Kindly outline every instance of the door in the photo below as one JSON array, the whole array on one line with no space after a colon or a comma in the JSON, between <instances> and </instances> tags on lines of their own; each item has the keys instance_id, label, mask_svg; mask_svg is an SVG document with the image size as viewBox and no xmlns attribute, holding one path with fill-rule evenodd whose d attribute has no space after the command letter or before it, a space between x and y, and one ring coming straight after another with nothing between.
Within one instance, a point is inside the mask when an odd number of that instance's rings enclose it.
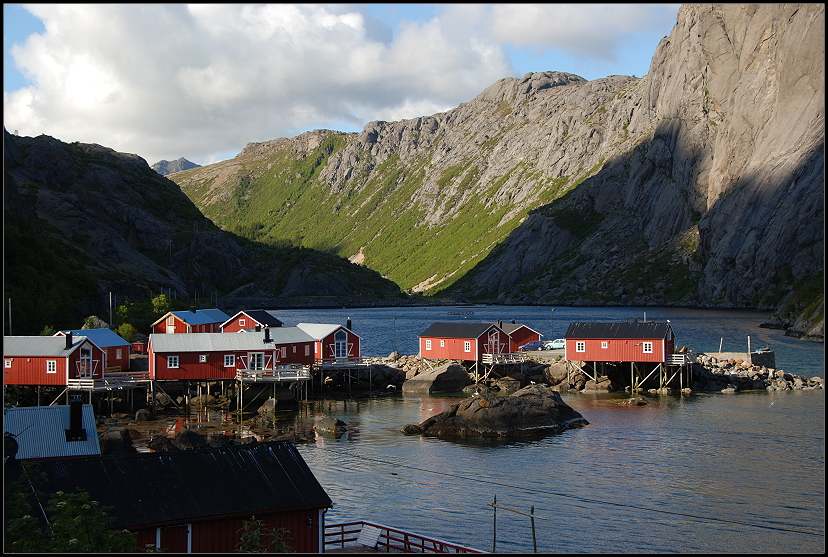
<instances>
[{"instance_id":1,"label":"door","mask_svg":"<svg viewBox=\"0 0 828 557\"><path fill-rule=\"evenodd\" d=\"M256 353L249 353L248 356L249 361L248 365L248 369L255 370L260 370L264 369L264 352L258 352Z\"/></svg>"},{"instance_id":2,"label":"door","mask_svg":"<svg viewBox=\"0 0 828 557\"><path fill-rule=\"evenodd\" d=\"M92 349L88 346L82 346L80 349L79 376L81 378L89 378L93 377L93 372Z\"/></svg>"},{"instance_id":3,"label":"door","mask_svg":"<svg viewBox=\"0 0 828 557\"><path fill-rule=\"evenodd\" d=\"M348 357L348 351L347 334L344 330L340 330L335 333L335 341L334 346L335 354L335 358L339 359Z\"/></svg>"}]
</instances>

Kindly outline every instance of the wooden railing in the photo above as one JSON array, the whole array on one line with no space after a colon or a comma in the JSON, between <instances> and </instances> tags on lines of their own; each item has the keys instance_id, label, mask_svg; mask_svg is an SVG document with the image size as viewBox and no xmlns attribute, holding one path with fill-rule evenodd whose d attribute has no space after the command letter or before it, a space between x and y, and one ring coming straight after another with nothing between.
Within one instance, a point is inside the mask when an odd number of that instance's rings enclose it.
<instances>
[{"instance_id":1,"label":"wooden railing","mask_svg":"<svg viewBox=\"0 0 828 557\"><path fill-rule=\"evenodd\" d=\"M357 521L325 525L325 549L329 551L348 547L352 548L375 549L388 552L419 553L487 553L484 551L437 539L375 523L363 521Z\"/></svg>"},{"instance_id":2,"label":"wooden railing","mask_svg":"<svg viewBox=\"0 0 828 557\"><path fill-rule=\"evenodd\" d=\"M277 366L273 369L241 369L237 370L236 379L242 381L285 381L308 380L312 377L308 367L297 364L288 364L290 365Z\"/></svg>"},{"instance_id":3,"label":"wooden railing","mask_svg":"<svg viewBox=\"0 0 828 557\"><path fill-rule=\"evenodd\" d=\"M511 353L507 354L482 354L482 364L506 364L521 363L525 361L525 356L522 354L514 354Z\"/></svg>"},{"instance_id":4,"label":"wooden railing","mask_svg":"<svg viewBox=\"0 0 828 557\"><path fill-rule=\"evenodd\" d=\"M139 383L150 381L150 376L149 371L141 371L139 372L117 372L105 373L103 378L96 379L92 378L71 378L67 380L67 387L71 389L80 390L107 390L111 389L135 387Z\"/></svg>"},{"instance_id":5,"label":"wooden railing","mask_svg":"<svg viewBox=\"0 0 828 557\"><path fill-rule=\"evenodd\" d=\"M327 369L340 367L341 368L358 367L367 366L368 362L362 357L349 357L347 358L335 358L317 359L316 365L321 365L322 367Z\"/></svg>"},{"instance_id":6,"label":"wooden railing","mask_svg":"<svg viewBox=\"0 0 828 557\"><path fill-rule=\"evenodd\" d=\"M682 353L675 353L667 356L667 364L674 365L682 365L686 364L690 362L689 355Z\"/></svg>"}]
</instances>

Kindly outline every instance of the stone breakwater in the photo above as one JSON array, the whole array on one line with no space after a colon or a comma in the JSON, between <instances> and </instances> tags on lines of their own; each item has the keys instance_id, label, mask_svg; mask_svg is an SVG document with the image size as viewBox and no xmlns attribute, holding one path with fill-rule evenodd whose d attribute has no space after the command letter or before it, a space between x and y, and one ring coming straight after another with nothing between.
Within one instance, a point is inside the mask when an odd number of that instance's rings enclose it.
<instances>
[{"instance_id":1,"label":"stone breakwater","mask_svg":"<svg viewBox=\"0 0 828 557\"><path fill-rule=\"evenodd\" d=\"M763 365L756 365L739 358L720 359L706 354L696 354L691 357L693 369L693 383L685 392L733 392L751 390L785 390L824 389L824 378L814 376L810 378ZM513 391L532 383L549 385L559 391L580 392L612 392L629 390L629 386L621 382L629 377L624 373L613 376L599 376L597 381L581 372L568 373L564 361L555 357L529 356L522 364L510 366L496 366L486 383L487 387L501 391ZM404 382L448 362L427 360L417 355L401 355L394 353L389 356L366 359L371 365L371 387L367 385L363 387L382 389L392 385L398 390ZM661 391L666 394L679 389L668 388Z\"/></svg>"}]
</instances>

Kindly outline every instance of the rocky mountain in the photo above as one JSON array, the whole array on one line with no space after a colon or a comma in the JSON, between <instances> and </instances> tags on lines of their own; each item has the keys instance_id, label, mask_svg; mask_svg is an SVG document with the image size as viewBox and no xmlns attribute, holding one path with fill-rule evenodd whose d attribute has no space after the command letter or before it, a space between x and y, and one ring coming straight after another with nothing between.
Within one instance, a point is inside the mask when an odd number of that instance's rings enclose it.
<instances>
[{"instance_id":1,"label":"rocky mountain","mask_svg":"<svg viewBox=\"0 0 828 557\"><path fill-rule=\"evenodd\" d=\"M161 175L165 176L177 172L194 168L199 168L201 165L196 164L182 157L174 161L162 160L152 165L151 168Z\"/></svg>"},{"instance_id":2,"label":"rocky mountain","mask_svg":"<svg viewBox=\"0 0 828 557\"><path fill-rule=\"evenodd\" d=\"M461 299L504 303L670 305L783 309L794 316L810 312L809 327L823 330L824 200L824 6L818 4L682 5L674 29L657 47L647 77L612 76L590 82L574 75L551 71L500 80L469 102L444 113L396 122L373 122L354 135L318 129L293 138L251 144L231 160L176 174L174 179L203 212L222 227L268 242L300 245L339 254L381 272L407 290Z\"/></svg>"},{"instance_id":3,"label":"rocky mountain","mask_svg":"<svg viewBox=\"0 0 828 557\"><path fill-rule=\"evenodd\" d=\"M142 300L164 291L178 298L198 299L254 296L271 300L269 307L290 303L290 299L325 296L378 299L399 294L399 288L376 272L331 255L300 248L261 245L220 230L199 211L175 183L153 171L142 158L93 144L65 143L44 134L35 138L14 136L4 133L4 296L11 299L13 334L38 334L46 324L58 328L79 327L84 316L107 313L110 292L120 299Z\"/></svg>"}]
</instances>

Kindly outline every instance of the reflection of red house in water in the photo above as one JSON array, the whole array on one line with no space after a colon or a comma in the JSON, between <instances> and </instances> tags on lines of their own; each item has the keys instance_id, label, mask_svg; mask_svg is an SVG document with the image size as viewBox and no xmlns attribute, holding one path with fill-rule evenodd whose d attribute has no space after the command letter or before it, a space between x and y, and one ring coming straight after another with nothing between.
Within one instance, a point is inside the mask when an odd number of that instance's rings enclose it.
<instances>
[{"instance_id":1,"label":"reflection of red house in water","mask_svg":"<svg viewBox=\"0 0 828 557\"><path fill-rule=\"evenodd\" d=\"M419 335L420 354L422 358L473 361L481 361L484 354L504 354L510 352L509 336L495 323L464 323L434 323Z\"/></svg>"},{"instance_id":2,"label":"reflection of red house in water","mask_svg":"<svg viewBox=\"0 0 828 557\"><path fill-rule=\"evenodd\" d=\"M3 349L4 363L4 385L53 385L68 386L84 380L99 380L103 378L107 362L105 352L85 336L74 336L70 332L64 336L5 336Z\"/></svg>"}]
</instances>

